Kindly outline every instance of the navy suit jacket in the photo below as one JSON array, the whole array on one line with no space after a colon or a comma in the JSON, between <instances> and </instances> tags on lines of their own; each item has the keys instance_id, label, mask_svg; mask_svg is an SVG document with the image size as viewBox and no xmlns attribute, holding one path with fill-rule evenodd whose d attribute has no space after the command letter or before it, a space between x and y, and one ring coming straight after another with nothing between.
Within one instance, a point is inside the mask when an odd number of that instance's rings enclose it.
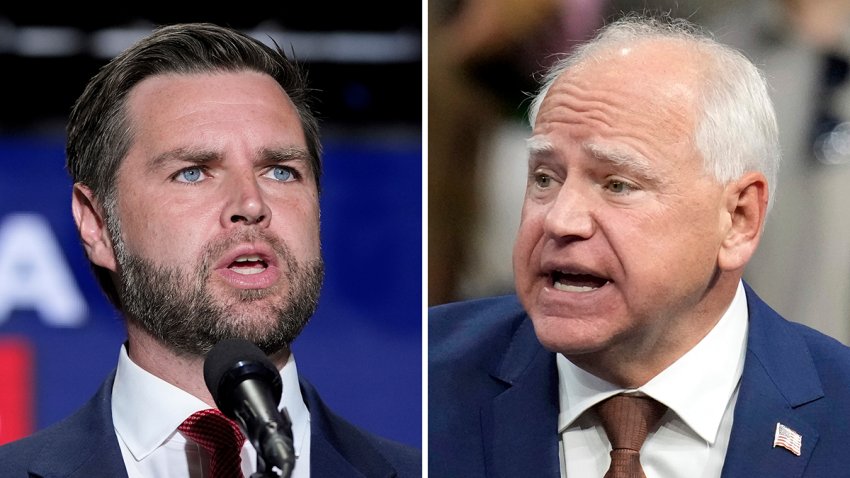
<instances>
[{"instance_id":1,"label":"navy suit jacket","mask_svg":"<svg viewBox=\"0 0 850 478\"><path fill-rule=\"evenodd\" d=\"M558 377L554 353L545 350L538 342L531 323L515 295L432 307L429 313L429 477L560 477L557 428L558 404ZM722 474L723 478L788 477L850 477L850 349L833 339L800 324L785 321L746 287L749 315L747 350L731 435ZM784 448L772 446L778 421L802 435L802 454L798 457Z\"/></svg>"},{"instance_id":2,"label":"navy suit jacket","mask_svg":"<svg viewBox=\"0 0 850 478\"><path fill-rule=\"evenodd\" d=\"M55 425L26 438L0 447L0 477L71 477L82 478L105 477L115 478L127 476L111 417L111 395L114 375L105 381L95 396L79 411ZM300 386L311 417L311 477L421 477L421 451L377 436L358 428L331 412L321 400L313 387L302 378Z\"/></svg>"}]
</instances>

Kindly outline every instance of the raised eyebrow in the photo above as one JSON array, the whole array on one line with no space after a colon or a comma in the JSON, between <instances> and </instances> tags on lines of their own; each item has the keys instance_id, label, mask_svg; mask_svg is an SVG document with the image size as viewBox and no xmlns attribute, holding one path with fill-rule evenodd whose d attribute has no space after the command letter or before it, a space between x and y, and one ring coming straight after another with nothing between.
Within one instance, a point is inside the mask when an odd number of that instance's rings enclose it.
<instances>
[{"instance_id":1,"label":"raised eyebrow","mask_svg":"<svg viewBox=\"0 0 850 478\"><path fill-rule=\"evenodd\" d=\"M550 159L551 159L555 152L554 146L546 137L539 135L530 137L526 141L528 155L527 159L529 172L535 169Z\"/></svg>"},{"instance_id":2,"label":"raised eyebrow","mask_svg":"<svg viewBox=\"0 0 850 478\"><path fill-rule=\"evenodd\" d=\"M185 162L200 165L212 163L221 159L220 154L216 152L207 150L201 150L182 148L170 150L153 157L148 163L149 170L157 170L165 167L168 163L179 162Z\"/></svg>"},{"instance_id":3,"label":"raised eyebrow","mask_svg":"<svg viewBox=\"0 0 850 478\"><path fill-rule=\"evenodd\" d=\"M641 155L617 148L591 143L587 143L583 147L588 154L595 159L609 164L612 166L625 170L646 180L656 181L657 179L648 160Z\"/></svg>"},{"instance_id":4,"label":"raised eyebrow","mask_svg":"<svg viewBox=\"0 0 850 478\"><path fill-rule=\"evenodd\" d=\"M526 141L529 157L540 156L549 156L554 150L554 146L548 139L543 136L538 135L528 138Z\"/></svg>"},{"instance_id":5,"label":"raised eyebrow","mask_svg":"<svg viewBox=\"0 0 850 478\"><path fill-rule=\"evenodd\" d=\"M265 163L278 163L298 161L307 162L309 161L309 154L306 149L298 147L293 147L289 148L277 148L263 149L259 155Z\"/></svg>"}]
</instances>

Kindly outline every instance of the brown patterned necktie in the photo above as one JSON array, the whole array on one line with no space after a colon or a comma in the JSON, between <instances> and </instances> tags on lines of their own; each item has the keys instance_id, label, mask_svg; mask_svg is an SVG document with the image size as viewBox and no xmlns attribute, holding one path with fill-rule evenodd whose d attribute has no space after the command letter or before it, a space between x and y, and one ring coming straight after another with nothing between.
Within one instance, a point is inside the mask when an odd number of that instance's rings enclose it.
<instances>
[{"instance_id":1,"label":"brown patterned necktie","mask_svg":"<svg viewBox=\"0 0 850 478\"><path fill-rule=\"evenodd\" d=\"M196 412L186 419L178 428L183 434L194 441L210 455L210 476L216 478L242 478L240 452L245 440L244 436L236 423L226 417L218 409L207 409Z\"/></svg>"},{"instance_id":2,"label":"brown patterned necktie","mask_svg":"<svg viewBox=\"0 0 850 478\"><path fill-rule=\"evenodd\" d=\"M666 411L666 406L647 396L627 395L620 394L612 397L596 405L595 408L612 446L611 457L611 464L604 478L646 478L640 463L639 452L650 430L654 429Z\"/></svg>"}]
</instances>

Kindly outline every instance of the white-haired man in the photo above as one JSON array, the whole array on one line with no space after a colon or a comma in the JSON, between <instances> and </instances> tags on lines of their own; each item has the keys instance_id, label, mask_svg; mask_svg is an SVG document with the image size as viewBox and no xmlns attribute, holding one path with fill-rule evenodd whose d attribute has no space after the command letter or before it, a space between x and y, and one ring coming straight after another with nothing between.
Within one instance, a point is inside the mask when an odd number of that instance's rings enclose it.
<instances>
[{"instance_id":1,"label":"white-haired man","mask_svg":"<svg viewBox=\"0 0 850 478\"><path fill-rule=\"evenodd\" d=\"M430 310L429 456L431 476L645 477L839 476L850 466L846 449L850 431L834 421L850 415L850 349L817 332L779 317L740 278L756 249L773 194L779 158L775 117L762 75L743 55L710 39L685 21L628 16L603 28L597 37L554 67L532 106L527 187L513 259L517 295L441 306Z\"/></svg>"}]
</instances>

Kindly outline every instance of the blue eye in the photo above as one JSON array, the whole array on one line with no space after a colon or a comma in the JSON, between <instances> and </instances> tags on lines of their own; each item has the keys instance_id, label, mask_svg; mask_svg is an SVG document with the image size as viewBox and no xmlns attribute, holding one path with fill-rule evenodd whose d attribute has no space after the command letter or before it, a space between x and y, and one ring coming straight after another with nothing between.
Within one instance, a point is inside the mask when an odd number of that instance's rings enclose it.
<instances>
[{"instance_id":1,"label":"blue eye","mask_svg":"<svg viewBox=\"0 0 850 478\"><path fill-rule=\"evenodd\" d=\"M273 166L266 175L278 181L285 182L291 181L295 179L295 174L291 168L282 166Z\"/></svg>"},{"instance_id":2,"label":"blue eye","mask_svg":"<svg viewBox=\"0 0 850 478\"><path fill-rule=\"evenodd\" d=\"M202 179L203 172L200 167L191 167L180 171L177 174L176 179L181 182L193 183L197 182Z\"/></svg>"},{"instance_id":3,"label":"blue eye","mask_svg":"<svg viewBox=\"0 0 850 478\"><path fill-rule=\"evenodd\" d=\"M274 174L275 178L282 181L288 180L293 176L290 170L280 167L274 167Z\"/></svg>"}]
</instances>

